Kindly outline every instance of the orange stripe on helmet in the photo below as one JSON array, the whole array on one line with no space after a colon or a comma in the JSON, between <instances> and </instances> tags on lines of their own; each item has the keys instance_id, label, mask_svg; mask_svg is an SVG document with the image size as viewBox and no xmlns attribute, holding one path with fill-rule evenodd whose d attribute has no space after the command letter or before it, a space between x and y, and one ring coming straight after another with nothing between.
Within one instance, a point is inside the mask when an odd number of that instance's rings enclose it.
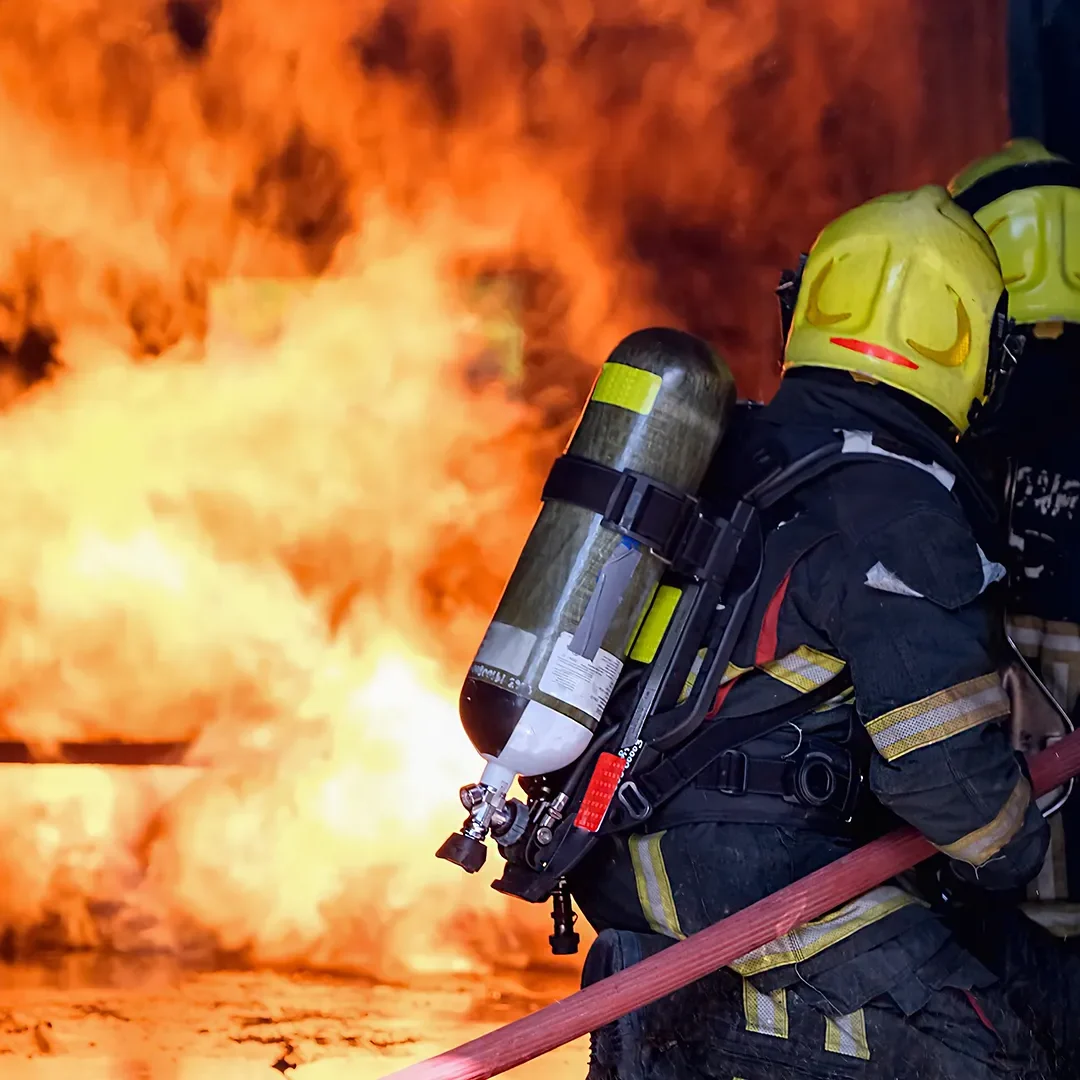
<instances>
[{"instance_id":1,"label":"orange stripe on helmet","mask_svg":"<svg viewBox=\"0 0 1080 1080\"><path fill-rule=\"evenodd\" d=\"M918 370L919 365L902 355L884 347L873 343L861 341L857 339L832 337L830 343L907 369Z\"/></svg>"}]
</instances>

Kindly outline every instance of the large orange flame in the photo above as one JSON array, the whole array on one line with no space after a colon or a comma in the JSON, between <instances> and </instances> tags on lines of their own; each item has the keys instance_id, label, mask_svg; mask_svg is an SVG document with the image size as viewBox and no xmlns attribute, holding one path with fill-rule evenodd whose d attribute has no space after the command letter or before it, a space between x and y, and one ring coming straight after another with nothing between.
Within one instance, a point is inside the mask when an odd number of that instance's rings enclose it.
<instances>
[{"instance_id":1,"label":"large orange flame","mask_svg":"<svg viewBox=\"0 0 1080 1080\"><path fill-rule=\"evenodd\" d=\"M856 0L821 5L660 0L415 3L258 0L44 0L0 9L0 341L4 353L0 450L0 726L46 751L59 739L194 739L203 771L130 774L50 765L5 772L0 791L0 915L24 941L228 951L259 961L395 968L526 962L538 947L542 911L507 912L499 898L431 855L458 819L455 791L479 766L455 719L458 684L535 512L539 484L603 356L621 334L650 321L674 322L709 336L728 355L748 394L769 393L776 342L770 293L775 276L832 213L881 189L939 179L1000 136L1001 0L912 6Z\"/></svg>"}]
</instances>

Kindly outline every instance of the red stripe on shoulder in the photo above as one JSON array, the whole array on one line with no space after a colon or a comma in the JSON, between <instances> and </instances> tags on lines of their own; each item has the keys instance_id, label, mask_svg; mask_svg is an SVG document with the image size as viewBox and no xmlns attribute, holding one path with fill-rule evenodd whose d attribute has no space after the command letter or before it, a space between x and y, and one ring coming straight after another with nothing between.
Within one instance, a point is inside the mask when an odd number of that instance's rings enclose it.
<instances>
[{"instance_id":1,"label":"red stripe on shoulder","mask_svg":"<svg viewBox=\"0 0 1080 1080\"><path fill-rule=\"evenodd\" d=\"M776 659L778 643L778 624L780 611L790 582L792 571L789 570L777 588L766 609L759 634L754 661L756 665L764 664Z\"/></svg>"},{"instance_id":2,"label":"red stripe on shoulder","mask_svg":"<svg viewBox=\"0 0 1080 1080\"><path fill-rule=\"evenodd\" d=\"M728 694L738 680L738 676L725 684L719 687L712 706L709 712L706 716L706 719L714 719L719 712Z\"/></svg>"}]
</instances>

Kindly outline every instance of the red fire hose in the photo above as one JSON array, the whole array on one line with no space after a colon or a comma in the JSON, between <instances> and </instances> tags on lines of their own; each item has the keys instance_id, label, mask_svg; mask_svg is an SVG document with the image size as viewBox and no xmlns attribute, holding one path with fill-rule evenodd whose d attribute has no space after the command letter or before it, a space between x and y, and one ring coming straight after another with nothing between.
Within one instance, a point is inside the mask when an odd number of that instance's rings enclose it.
<instances>
[{"instance_id":1,"label":"red fire hose","mask_svg":"<svg viewBox=\"0 0 1080 1080\"><path fill-rule=\"evenodd\" d=\"M639 963L514 1022L449 1051L386 1076L384 1080L486 1080L586 1034L619 1017L675 991L787 933L804 922L815 919L902 872L936 852L932 845L914 830L907 827L871 843L737 913ZM1041 796L1080 772L1080 734L1077 730L1031 760L1033 788Z\"/></svg>"}]
</instances>

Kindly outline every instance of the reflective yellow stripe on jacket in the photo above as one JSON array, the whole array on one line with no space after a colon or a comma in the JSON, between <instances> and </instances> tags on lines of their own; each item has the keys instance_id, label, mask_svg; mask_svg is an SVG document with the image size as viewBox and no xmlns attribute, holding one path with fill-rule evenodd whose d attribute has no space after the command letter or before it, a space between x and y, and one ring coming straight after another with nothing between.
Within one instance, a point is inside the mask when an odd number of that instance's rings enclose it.
<instances>
[{"instance_id":1,"label":"reflective yellow stripe on jacket","mask_svg":"<svg viewBox=\"0 0 1080 1080\"><path fill-rule=\"evenodd\" d=\"M865 894L822 918L805 923L779 938L743 956L728 966L746 978L787 965L805 961L907 906L924 903L894 886L881 886ZM638 896L644 917L654 932L681 941L686 935L681 925L663 855L661 844L667 830L649 834L636 834L629 837L629 847Z\"/></svg>"},{"instance_id":2,"label":"reflective yellow stripe on jacket","mask_svg":"<svg viewBox=\"0 0 1080 1080\"><path fill-rule=\"evenodd\" d=\"M853 1013L835 1018L826 1017L825 1051L865 1060L871 1059L867 1036L864 1010L860 1009Z\"/></svg>"},{"instance_id":3,"label":"reflective yellow stripe on jacket","mask_svg":"<svg viewBox=\"0 0 1080 1080\"><path fill-rule=\"evenodd\" d=\"M787 1007L786 991L783 987L766 994L759 991L750 980L743 978L743 1001L746 1031L784 1039L789 1038L789 1021Z\"/></svg>"},{"instance_id":4,"label":"reflective yellow stripe on jacket","mask_svg":"<svg viewBox=\"0 0 1080 1080\"><path fill-rule=\"evenodd\" d=\"M937 845L944 854L975 866L981 866L999 852L1021 829L1031 797L1030 785L1026 778L1022 776L999 812L989 823L948 844Z\"/></svg>"},{"instance_id":5,"label":"reflective yellow stripe on jacket","mask_svg":"<svg viewBox=\"0 0 1080 1080\"><path fill-rule=\"evenodd\" d=\"M654 932L680 940L685 937L680 924L672 890L660 845L666 830L646 835L632 835L629 839L629 847L639 901L649 926Z\"/></svg>"},{"instance_id":6,"label":"reflective yellow stripe on jacket","mask_svg":"<svg viewBox=\"0 0 1080 1080\"><path fill-rule=\"evenodd\" d=\"M991 673L943 690L918 701L893 710L869 722L866 727L878 752L890 763L909 753L934 744L988 721L1010 715L1010 702L997 674Z\"/></svg>"},{"instance_id":7,"label":"reflective yellow stripe on jacket","mask_svg":"<svg viewBox=\"0 0 1080 1080\"><path fill-rule=\"evenodd\" d=\"M827 682L844 668L843 661L811 647L803 645L786 655L761 666L761 670L775 679L802 693L808 693Z\"/></svg>"}]
</instances>

